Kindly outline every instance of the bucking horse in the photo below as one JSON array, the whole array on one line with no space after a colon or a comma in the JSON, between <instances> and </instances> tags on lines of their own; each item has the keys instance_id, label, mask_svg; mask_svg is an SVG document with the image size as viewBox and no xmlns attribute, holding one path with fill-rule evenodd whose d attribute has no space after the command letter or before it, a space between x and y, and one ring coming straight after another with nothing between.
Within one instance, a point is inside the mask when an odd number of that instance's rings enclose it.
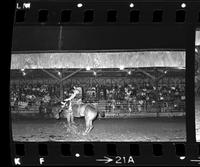
<instances>
[{"instance_id":1,"label":"bucking horse","mask_svg":"<svg viewBox=\"0 0 200 167\"><path fill-rule=\"evenodd\" d=\"M85 121L85 124L86 128L84 132L83 131L83 135L87 135L93 128L93 122L96 118L98 114L98 112L95 106L91 104L72 104L72 113L70 113L69 108L68 110L69 104L64 107L61 107L60 103L57 103L57 105L52 106L52 113L53 113L55 118L58 119L60 118L60 114L62 113L65 119L66 117L67 119L68 125L71 126L74 122L74 117L84 117Z\"/></svg>"}]
</instances>

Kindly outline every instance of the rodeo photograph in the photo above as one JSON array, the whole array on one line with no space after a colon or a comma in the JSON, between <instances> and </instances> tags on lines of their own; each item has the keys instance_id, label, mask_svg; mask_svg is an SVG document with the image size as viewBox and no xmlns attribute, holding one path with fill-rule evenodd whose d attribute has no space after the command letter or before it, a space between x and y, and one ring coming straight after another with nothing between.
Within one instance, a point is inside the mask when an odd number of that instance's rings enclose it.
<instances>
[{"instance_id":1,"label":"rodeo photograph","mask_svg":"<svg viewBox=\"0 0 200 167\"><path fill-rule=\"evenodd\" d=\"M154 51L128 51L62 52L35 52L13 51L11 59L10 74L10 108L12 124L12 136L14 141L28 141L32 142L49 141L121 141L125 142L136 141L152 142L159 141L186 141L185 100L185 51L170 50L168 51L156 50Z\"/></svg>"}]
</instances>

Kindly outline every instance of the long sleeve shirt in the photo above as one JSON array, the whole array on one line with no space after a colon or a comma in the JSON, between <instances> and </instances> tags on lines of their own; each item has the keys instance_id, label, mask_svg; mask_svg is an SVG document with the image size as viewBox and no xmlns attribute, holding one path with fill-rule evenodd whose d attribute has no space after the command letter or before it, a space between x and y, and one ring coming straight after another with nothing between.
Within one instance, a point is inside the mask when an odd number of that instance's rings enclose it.
<instances>
[{"instance_id":1,"label":"long sleeve shirt","mask_svg":"<svg viewBox=\"0 0 200 167\"><path fill-rule=\"evenodd\" d=\"M61 107L64 107L65 106L67 101L71 101L71 100L75 98L77 94L75 91L68 99L67 97L64 101L66 102L61 102L63 106ZM71 102L70 102L69 107L70 110L72 106L70 105L72 105Z\"/></svg>"},{"instance_id":2,"label":"long sleeve shirt","mask_svg":"<svg viewBox=\"0 0 200 167\"><path fill-rule=\"evenodd\" d=\"M73 99L74 98L76 98L74 97L78 94L77 93L73 93L70 97L65 99L64 101L69 101Z\"/></svg>"}]
</instances>

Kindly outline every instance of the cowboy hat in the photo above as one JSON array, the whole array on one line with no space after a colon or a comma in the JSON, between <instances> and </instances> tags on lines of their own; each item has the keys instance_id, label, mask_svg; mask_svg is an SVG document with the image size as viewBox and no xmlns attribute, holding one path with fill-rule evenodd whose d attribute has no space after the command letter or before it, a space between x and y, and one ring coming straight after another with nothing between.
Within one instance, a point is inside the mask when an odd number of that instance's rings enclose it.
<instances>
[{"instance_id":1,"label":"cowboy hat","mask_svg":"<svg viewBox=\"0 0 200 167\"><path fill-rule=\"evenodd\" d=\"M72 87L75 89L73 90L79 90L77 91L81 92L81 87L74 87L76 86Z\"/></svg>"}]
</instances>

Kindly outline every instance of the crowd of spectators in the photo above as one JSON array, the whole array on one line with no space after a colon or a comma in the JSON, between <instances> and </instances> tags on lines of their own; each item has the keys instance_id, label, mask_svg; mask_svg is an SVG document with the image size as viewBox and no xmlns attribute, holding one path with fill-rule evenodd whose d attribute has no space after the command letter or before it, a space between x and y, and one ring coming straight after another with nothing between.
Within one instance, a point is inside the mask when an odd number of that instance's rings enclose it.
<instances>
[{"instance_id":1,"label":"crowd of spectators","mask_svg":"<svg viewBox=\"0 0 200 167\"><path fill-rule=\"evenodd\" d=\"M107 105L107 110L110 111L114 110L118 108L122 110L123 109L130 111L130 112L135 111L140 111L146 109L150 106L157 105L157 107L161 107L163 105L167 106L172 105L176 108L183 104L185 100L185 84L173 85L168 84L156 85L152 84L147 82L148 83L138 84L134 83L122 85L114 84L116 85L97 85L85 88L86 87L82 87L82 98L83 102L88 102L92 103L95 102L106 101ZM10 84L10 99L12 109L26 108L36 105L40 106L42 104L46 104L51 101L61 101L60 96L60 89L59 85L51 84L44 84L40 83L34 84L28 83L30 84L25 83L23 84ZM75 85L68 85L68 89L64 89L64 96L69 96L71 88Z\"/></svg>"},{"instance_id":2,"label":"crowd of spectators","mask_svg":"<svg viewBox=\"0 0 200 167\"><path fill-rule=\"evenodd\" d=\"M166 85L168 84L158 86L148 83L144 83L143 85L129 84L122 86L123 85L118 85L107 87L101 87L99 93L99 97L96 98L99 100L106 99L110 107L109 111L110 110L115 110L117 107L121 109L125 108L127 111L127 108L130 112L135 111L147 110L147 107L155 106L156 104L156 107L164 108L164 104L167 108L170 105L174 107L175 108L179 108L180 106L185 107L183 106L185 99L185 85L182 84L174 86Z\"/></svg>"},{"instance_id":3,"label":"crowd of spectators","mask_svg":"<svg viewBox=\"0 0 200 167\"><path fill-rule=\"evenodd\" d=\"M40 105L41 102L45 102L44 103L48 102L52 99L60 98L59 97L59 87L56 85L50 85L39 83L35 84L27 83L23 83L21 84L11 84L10 87L10 97L11 107L16 109L17 108L25 108L36 105Z\"/></svg>"}]
</instances>

